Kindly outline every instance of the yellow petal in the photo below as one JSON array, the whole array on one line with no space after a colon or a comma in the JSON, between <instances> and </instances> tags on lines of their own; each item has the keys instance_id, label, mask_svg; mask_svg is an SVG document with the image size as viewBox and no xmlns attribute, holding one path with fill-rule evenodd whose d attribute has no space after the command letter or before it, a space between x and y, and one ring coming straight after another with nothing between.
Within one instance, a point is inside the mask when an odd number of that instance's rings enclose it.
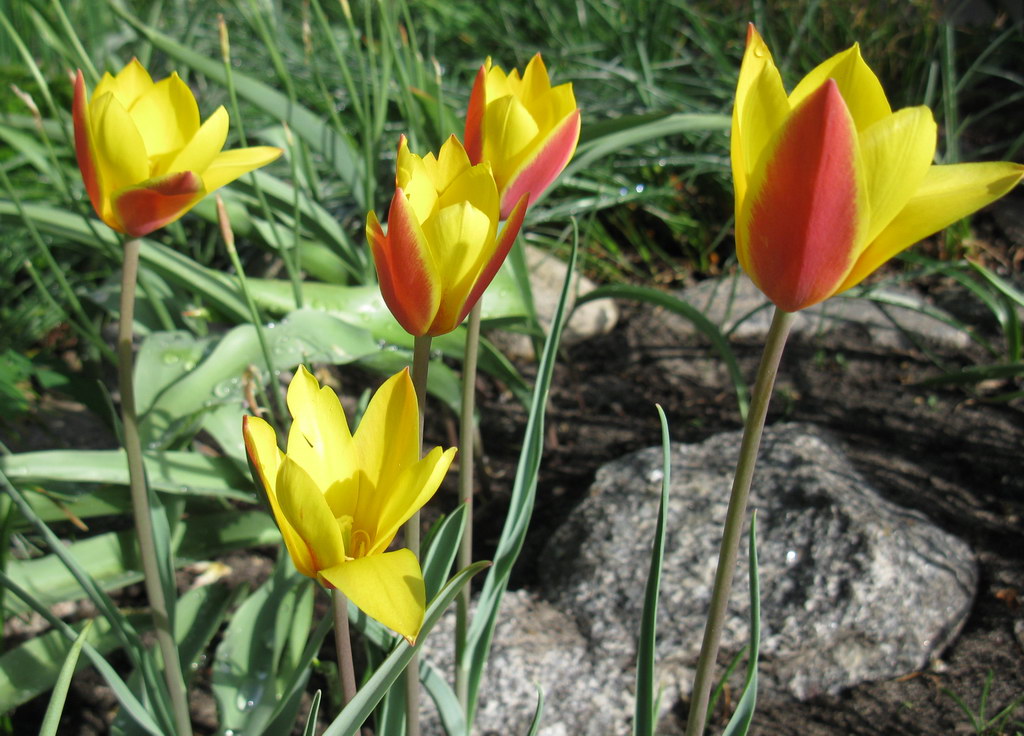
<instances>
[{"instance_id":1,"label":"yellow petal","mask_svg":"<svg viewBox=\"0 0 1024 736\"><path fill-rule=\"evenodd\" d=\"M331 388L320 386L316 378L303 366L299 366L289 386L286 401L293 420L288 437L287 454L309 474L322 492L329 488L334 482L351 476L356 468L355 452L344 411L337 396Z\"/></svg>"},{"instance_id":2,"label":"yellow petal","mask_svg":"<svg viewBox=\"0 0 1024 736\"><path fill-rule=\"evenodd\" d=\"M149 179L149 166L145 146L132 118L114 95L107 94L90 106L90 124L92 128L97 167L101 178L103 195L108 204L113 193Z\"/></svg>"},{"instance_id":3,"label":"yellow petal","mask_svg":"<svg viewBox=\"0 0 1024 736\"><path fill-rule=\"evenodd\" d=\"M822 63L804 77L790 95L790 105L795 107L830 78L835 80L855 122L857 129L861 131L891 114L891 109L880 82L861 56L859 46L855 44L852 48L839 53Z\"/></svg>"},{"instance_id":4,"label":"yellow petal","mask_svg":"<svg viewBox=\"0 0 1024 736\"><path fill-rule=\"evenodd\" d=\"M306 471L287 455L279 468L276 484L276 489L282 514L308 549L311 569L317 571L344 563L345 553L341 532L321 490Z\"/></svg>"},{"instance_id":5,"label":"yellow petal","mask_svg":"<svg viewBox=\"0 0 1024 736\"><path fill-rule=\"evenodd\" d=\"M871 207L871 222L864 244L869 244L900 212L918 189L932 165L936 144L937 129L930 109L920 106L912 108L905 108L869 127L860 136L861 154L865 167L868 199Z\"/></svg>"},{"instance_id":6,"label":"yellow petal","mask_svg":"<svg viewBox=\"0 0 1024 736\"><path fill-rule=\"evenodd\" d=\"M378 521L373 539L374 544L367 553L372 555L386 550L402 525L434 495L444 478L456 454L455 447L444 451L439 447L435 447L422 459L410 467L398 478L378 511Z\"/></svg>"},{"instance_id":7,"label":"yellow petal","mask_svg":"<svg viewBox=\"0 0 1024 736\"><path fill-rule=\"evenodd\" d=\"M287 549L298 571L308 577L317 578L308 547L285 517L281 509L276 490L277 476L285 456L278 447L275 430L262 418L245 416L243 420L243 434L251 467L264 491L272 514L280 530Z\"/></svg>"},{"instance_id":8,"label":"yellow petal","mask_svg":"<svg viewBox=\"0 0 1024 736\"><path fill-rule=\"evenodd\" d=\"M176 155L168 167L168 172L174 172L190 170L201 176L216 158L223 148L228 133L229 123L229 115L222 105L206 120L195 134Z\"/></svg>"},{"instance_id":9,"label":"yellow petal","mask_svg":"<svg viewBox=\"0 0 1024 736\"><path fill-rule=\"evenodd\" d=\"M408 370L403 370L388 379L373 395L354 435L354 441L358 458L358 466L365 475L365 481L377 492L371 493L360 489L359 506L355 515L355 526L359 528L375 528L381 504L404 469L417 461L420 452L419 433L419 411L414 388Z\"/></svg>"},{"instance_id":10,"label":"yellow petal","mask_svg":"<svg viewBox=\"0 0 1024 736\"><path fill-rule=\"evenodd\" d=\"M270 163L275 160L282 154L282 150L275 147L259 146L225 151L217 155L210 165L201 174L205 186L208 193L212 192L253 170Z\"/></svg>"},{"instance_id":11,"label":"yellow petal","mask_svg":"<svg viewBox=\"0 0 1024 736\"><path fill-rule=\"evenodd\" d=\"M540 54L536 53L531 59L524 71L521 83L520 96L528 105L530 100L538 99L550 90L550 78Z\"/></svg>"},{"instance_id":12,"label":"yellow petal","mask_svg":"<svg viewBox=\"0 0 1024 736\"><path fill-rule=\"evenodd\" d=\"M134 102L151 89L154 83L148 72L137 59L133 58L127 65L121 69L115 77L105 74L93 95L98 95L112 90L115 95L126 109L130 108Z\"/></svg>"},{"instance_id":13,"label":"yellow petal","mask_svg":"<svg viewBox=\"0 0 1024 736\"><path fill-rule=\"evenodd\" d=\"M422 624L425 607L425 593L421 569L415 555L407 548L389 553L354 559L321 571L321 576L347 596L360 610L414 643Z\"/></svg>"},{"instance_id":14,"label":"yellow petal","mask_svg":"<svg viewBox=\"0 0 1024 736\"><path fill-rule=\"evenodd\" d=\"M171 76L155 84L132 104L129 111L144 140L149 158L164 157L183 148L199 128L199 113L197 103L190 89L174 72ZM155 177L165 171L153 171Z\"/></svg>"},{"instance_id":15,"label":"yellow petal","mask_svg":"<svg viewBox=\"0 0 1024 736\"><path fill-rule=\"evenodd\" d=\"M783 124L790 112L790 106L785 94L780 75L774 64L770 51L752 24L748 29L748 40L740 71L732 119L731 142L731 160L734 183L737 212L746 194L748 179L769 142Z\"/></svg>"},{"instance_id":16,"label":"yellow petal","mask_svg":"<svg viewBox=\"0 0 1024 736\"><path fill-rule=\"evenodd\" d=\"M400 142L396 173L396 187L402 190L418 224L422 223L435 211L438 193L435 182L436 164L432 156L427 157L431 166L420 157L410 152L404 135Z\"/></svg>"},{"instance_id":17,"label":"yellow petal","mask_svg":"<svg viewBox=\"0 0 1024 736\"><path fill-rule=\"evenodd\" d=\"M855 285L899 252L1001 197L1015 187L1024 177L1024 165L1005 162L987 162L948 165L931 167L917 191L904 208L869 246L861 256L839 290L845 290Z\"/></svg>"},{"instance_id":18,"label":"yellow petal","mask_svg":"<svg viewBox=\"0 0 1024 736\"><path fill-rule=\"evenodd\" d=\"M424 225L424 232L431 247L442 282L442 293L435 322L446 323L452 318L450 314L460 312L478 277L495 252L496 205L491 216L475 207L469 201L461 201L444 208Z\"/></svg>"},{"instance_id":19,"label":"yellow petal","mask_svg":"<svg viewBox=\"0 0 1024 736\"><path fill-rule=\"evenodd\" d=\"M453 134L442 146L439 152L435 169L432 173L433 183L436 191L442 194L452 186L457 179L471 168L469 159L460 141Z\"/></svg>"}]
</instances>

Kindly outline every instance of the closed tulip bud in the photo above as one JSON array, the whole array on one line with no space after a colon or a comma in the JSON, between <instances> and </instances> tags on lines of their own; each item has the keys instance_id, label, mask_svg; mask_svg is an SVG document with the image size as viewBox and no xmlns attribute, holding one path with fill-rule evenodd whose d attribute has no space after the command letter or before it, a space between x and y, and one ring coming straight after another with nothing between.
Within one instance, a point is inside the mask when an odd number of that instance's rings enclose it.
<instances>
[{"instance_id":1,"label":"closed tulip bud","mask_svg":"<svg viewBox=\"0 0 1024 736\"><path fill-rule=\"evenodd\" d=\"M389 210L386 235L373 210L367 214L366 235L371 247L383 298L400 325L413 336L438 336L452 331L463 321L495 276L519 232L526 206L525 194L512 210L499 235L500 218L497 187L488 164L472 165L459 141L453 136L443 145L436 159L432 153L422 158L410 152L404 135L399 144L395 192Z\"/></svg>"},{"instance_id":2,"label":"closed tulip bud","mask_svg":"<svg viewBox=\"0 0 1024 736\"><path fill-rule=\"evenodd\" d=\"M470 98L464 134L466 149L473 163L490 162L500 196L502 217L506 218L523 195L529 195L528 204L532 204L563 170L575 151L580 133L580 115L570 83L552 87L541 56L537 54L530 61L521 77L516 69L507 74L488 59L479 69Z\"/></svg>"},{"instance_id":3,"label":"closed tulip bud","mask_svg":"<svg viewBox=\"0 0 1024 736\"><path fill-rule=\"evenodd\" d=\"M89 98L81 70L76 75L73 105L74 140L78 163L89 198L98 216L113 229L133 237L141 237L180 218L205 196L246 173L275 160L282 152L276 147L254 147L222 151L227 136L229 120L226 110L221 106L201 125L195 96L176 73L156 83L135 58L115 76L106 73Z\"/></svg>"},{"instance_id":4,"label":"closed tulip bud","mask_svg":"<svg viewBox=\"0 0 1024 736\"><path fill-rule=\"evenodd\" d=\"M787 95L766 44L751 25L738 83L732 121L731 154L735 193L736 245L739 262L759 288L782 310L792 312L808 307L854 286L901 251L1004 195L1024 177L1023 166L1006 162L935 165L936 127L931 111L922 105L893 112L877 78L865 63L856 45L817 66Z\"/></svg>"}]
</instances>

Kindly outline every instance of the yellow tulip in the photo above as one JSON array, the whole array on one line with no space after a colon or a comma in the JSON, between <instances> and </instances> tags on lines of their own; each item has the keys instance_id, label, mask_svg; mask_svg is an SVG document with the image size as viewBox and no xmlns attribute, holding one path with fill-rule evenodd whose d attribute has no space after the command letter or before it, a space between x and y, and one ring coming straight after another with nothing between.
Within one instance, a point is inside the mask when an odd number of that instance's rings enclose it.
<instances>
[{"instance_id":1,"label":"yellow tulip","mask_svg":"<svg viewBox=\"0 0 1024 736\"><path fill-rule=\"evenodd\" d=\"M138 238L177 220L205 196L243 175L274 160L282 154L279 148L262 146L222 151L227 136L229 120L226 110L221 106L200 126L198 106L192 93L176 73L156 83L135 58L114 76L106 72L89 99L81 70L76 76L73 105L74 140L78 163L89 198L98 216L114 230Z\"/></svg>"},{"instance_id":2,"label":"yellow tulip","mask_svg":"<svg viewBox=\"0 0 1024 736\"><path fill-rule=\"evenodd\" d=\"M371 399L356 432L351 434L339 399L329 387L324 387L302 366L289 385L286 402L293 419L285 453L279 449L274 429L263 419L247 416L243 420L243 434L254 478L262 486L289 553L298 571L329 588L341 590L359 609L414 643L421 626L425 608L423 576L417 558L409 549L387 551L402 524L432 497L445 475L457 450L435 447L421 460L418 435L419 409L408 369L389 378Z\"/></svg>"},{"instance_id":3,"label":"yellow tulip","mask_svg":"<svg viewBox=\"0 0 1024 736\"><path fill-rule=\"evenodd\" d=\"M488 58L478 71L468 106L464 136L466 149L473 163L490 162L500 195L502 217L506 218L523 195L529 195L529 205L548 187L567 165L576 149L580 133L581 119L570 82L552 88L546 68L539 53L530 60L521 78L516 68L507 74Z\"/></svg>"},{"instance_id":4,"label":"yellow tulip","mask_svg":"<svg viewBox=\"0 0 1024 736\"><path fill-rule=\"evenodd\" d=\"M404 135L399 144L395 190L388 216L388 230L386 235L373 210L367 214L366 235L371 247L383 298L398 322L413 336L440 336L457 328L475 305L500 268L519 231L526 208L526 194L521 195L499 235L499 200L495 181L488 164L472 165L463 147L453 135L443 144L437 157L430 153L422 158L410 152Z\"/></svg>"},{"instance_id":5,"label":"yellow tulip","mask_svg":"<svg viewBox=\"0 0 1024 736\"><path fill-rule=\"evenodd\" d=\"M1024 177L1024 166L1006 162L935 165L936 126L929 108L921 106L892 111L878 79L862 59L858 45L831 57L805 76L787 97L769 50L756 30L750 26L733 109L731 152L735 194L737 256L743 268L768 298L784 311L798 311L854 286L899 252L1004 195Z\"/></svg>"}]
</instances>

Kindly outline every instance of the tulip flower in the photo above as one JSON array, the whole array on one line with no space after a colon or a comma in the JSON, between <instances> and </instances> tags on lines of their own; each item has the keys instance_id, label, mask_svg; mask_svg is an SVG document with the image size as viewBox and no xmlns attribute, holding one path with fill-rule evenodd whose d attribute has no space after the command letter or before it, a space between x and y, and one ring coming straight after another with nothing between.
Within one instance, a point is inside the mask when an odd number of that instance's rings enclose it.
<instances>
[{"instance_id":1,"label":"tulip flower","mask_svg":"<svg viewBox=\"0 0 1024 736\"><path fill-rule=\"evenodd\" d=\"M298 571L332 589L338 589L365 613L414 643L421 626L425 609L423 576L417 558L409 549L387 551L402 524L436 492L456 452L435 447L421 460L418 434L419 408L408 369L391 376L373 396L355 433L350 433L338 396L328 387L324 387L302 366L289 385L286 402L293 419L285 453L279 449L274 429L260 417L243 417L243 435L254 477L264 490L287 549Z\"/></svg>"},{"instance_id":2,"label":"tulip flower","mask_svg":"<svg viewBox=\"0 0 1024 736\"><path fill-rule=\"evenodd\" d=\"M857 44L829 59L805 76L787 97L767 45L751 25L739 77L732 121L731 154L735 193L736 243L739 262L755 283L781 310L795 312L854 286L901 251L1004 195L1024 177L1024 166L1005 162L935 165L936 127L931 111L922 105L893 112L878 80L862 58Z\"/></svg>"},{"instance_id":3,"label":"tulip flower","mask_svg":"<svg viewBox=\"0 0 1024 736\"><path fill-rule=\"evenodd\" d=\"M401 326L414 337L437 336L451 332L463 321L497 273L517 235L526 209L526 194L521 196L498 235L499 209L498 191L489 164L472 165L463 147L454 136L444 143L436 159L432 153L422 158L410 152L404 135L399 144L395 191L388 214L388 231L386 236L373 210L367 214L366 235L372 250L383 299Z\"/></svg>"},{"instance_id":4,"label":"tulip flower","mask_svg":"<svg viewBox=\"0 0 1024 736\"><path fill-rule=\"evenodd\" d=\"M227 111L221 106L200 126L198 106L192 92L176 73L156 83L135 58L115 76L106 73L88 99L82 71L78 71L74 87L73 116L76 155L89 198L98 216L113 229L133 237L141 237L178 219L205 196L250 171L273 161L282 151L274 147L254 147L222 151L227 135L229 121Z\"/></svg>"},{"instance_id":5,"label":"tulip flower","mask_svg":"<svg viewBox=\"0 0 1024 736\"><path fill-rule=\"evenodd\" d=\"M490 162L501 199L501 217L506 218L523 195L528 194L531 205L566 166L575 151L580 133L580 116L570 82L552 88L541 54L536 54L528 64L521 79L515 68L507 75L488 58L478 71L469 102L464 136L466 148L472 163Z\"/></svg>"}]
</instances>

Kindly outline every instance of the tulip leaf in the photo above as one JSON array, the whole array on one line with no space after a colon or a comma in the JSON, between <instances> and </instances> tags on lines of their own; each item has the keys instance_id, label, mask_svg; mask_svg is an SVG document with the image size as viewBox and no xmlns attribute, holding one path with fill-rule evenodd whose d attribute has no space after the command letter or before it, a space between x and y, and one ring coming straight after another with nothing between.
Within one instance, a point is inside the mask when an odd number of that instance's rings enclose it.
<instances>
[{"instance_id":1,"label":"tulip leaf","mask_svg":"<svg viewBox=\"0 0 1024 736\"><path fill-rule=\"evenodd\" d=\"M495 554L494 566L489 570L478 600L476 612L469 626L464 654L468 659L468 676L467 727L471 729L484 667L487 661L502 599L507 588L513 566L523 545L534 506L538 473L543 452L545 412L561 334L568 317L566 305L578 250L578 232L575 238L566 276L537 371L537 376L508 512Z\"/></svg>"},{"instance_id":2,"label":"tulip leaf","mask_svg":"<svg viewBox=\"0 0 1024 736\"><path fill-rule=\"evenodd\" d=\"M423 573L427 600L432 599L442 587L455 561L461 539L464 533L467 515L467 506L463 502L454 511L435 525L423 541L422 548L426 551L423 555Z\"/></svg>"},{"instance_id":3,"label":"tulip leaf","mask_svg":"<svg viewBox=\"0 0 1024 736\"><path fill-rule=\"evenodd\" d=\"M750 595L750 642L748 646L748 665L743 690L737 703L736 709L721 736L746 736L751 725L755 709L758 683L758 674L757 670L760 640L760 595L758 566L756 548L756 511L751 518L749 536L748 568Z\"/></svg>"},{"instance_id":4,"label":"tulip leaf","mask_svg":"<svg viewBox=\"0 0 1024 736\"><path fill-rule=\"evenodd\" d=\"M324 116L299 105L272 87L234 69L231 73L233 85L239 97L271 116L276 121L282 121L314 151L322 155L348 187L358 210L366 210L367 204L363 199L363 166L355 144L348 136L344 136L324 122ZM119 5L109 6L138 31L157 48L172 58L222 85L228 82L223 62L204 56L147 25Z\"/></svg>"},{"instance_id":5,"label":"tulip leaf","mask_svg":"<svg viewBox=\"0 0 1024 736\"><path fill-rule=\"evenodd\" d=\"M671 449L668 422L662 407L658 405L657 410L661 426L663 459L662 481L659 508L646 587L637 647L637 662L635 708L633 731L634 736L654 736L657 720L657 697L655 684L657 611L664 557L669 492L671 481Z\"/></svg>"},{"instance_id":6,"label":"tulip leaf","mask_svg":"<svg viewBox=\"0 0 1024 736\"><path fill-rule=\"evenodd\" d=\"M80 488L84 484L105 484L128 485L127 461L123 450L46 450L0 456L0 471L23 487L32 484L74 484L75 493L54 497L69 504L69 510L76 513L78 500L88 504L96 504L103 499L113 508L120 508L115 495L106 492L95 498L86 498L87 491ZM251 481L240 474L233 464L225 458L212 458L190 451L144 452L144 460L148 481L154 490L191 496L202 495L252 502ZM50 502L32 493L32 504L46 520L64 518L66 514L53 511Z\"/></svg>"},{"instance_id":7,"label":"tulip leaf","mask_svg":"<svg viewBox=\"0 0 1024 736\"><path fill-rule=\"evenodd\" d=\"M181 566L212 558L229 550L274 543L280 540L278 529L269 515L261 511L243 511L234 510L203 514L193 514L180 522L183 526L182 534L172 549L177 565ZM75 560L81 571L90 576L99 589L110 590L139 581L142 577L134 530L100 534L62 547L62 551ZM46 606L86 595L81 585L55 553L34 559L7 561L8 576ZM25 610L17 601L11 601L8 608L16 613Z\"/></svg>"},{"instance_id":8,"label":"tulip leaf","mask_svg":"<svg viewBox=\"0 0 1024 736\"><path fill-rule=\"evenodd\" d=\"M214 656L213 664L212 689L220 717L219 724L222 729L242 733L259 734L274 717L279 696L278 677L283 655L290 641L290 635L296 628L303 633L303 641L312 619L312 606L301 604L302 599L312 597L312 582L295 570L288 555L281 554L271 577L247 598L233 615ZM290 713L289 720L294 723L295 713ZM285 678L292 673L284 671Z\"/></svg>"},{"instance_id":9,"label":"tulip leaf","mask_svg":"<svg viewBox=\"0 0 1024 736\"><path fill-rule=\"evenodd\" d=\"M404 640L397 644L390 654L358 691L353 699L324 732L323 736L348 736L357 732L386 692L405 669L413 655L418 651L430 630L434 627L448 606L462 588L472 577L490 564L486 561L479 561L468 566L455 575L429 604L426 610L422 627L416 644L411 646Z\"/></svg>"},{"instance_id":10,"label":"tulip leaf","mask_svg":"<svg viewBox=\"0 0 1024 736\"><path fill-rule=\"evenodd\" d=\"M532 719L528 730L526 736L537 736L541 723L543 712L545 699L543 690L539 684L536 684L537 694L537 703L534 715Z\"/></svg>"},{"instance_id":11,"label":"tulip leaf","mask_svg":"<svg viewBox=\"0 0 1024 736\"><path fill-rule=\"evenodd\" d=\"M745 417L749 403L749 391L735 356L725 337L716 325L712 322L698 309L678 298L653 288L623 284L615 284L600 287L579 297L576 303L576 308L588 302L604 298L628 299L650 303L667 309L691 321L695 328L709 340L726 366L733 384L741 417Z\"/></svg>"},{"instance_id":12,"label":"tulip leaf","mask_svg":"<svg viewBox=\"0 0 1024 736\"><path fill-rule=\"evenodd\" d=\"M303 731L303 736L315 736L316 730L317 720L321 698L321 690L317 689L314 693Z\"/></svg>"}]
</instances>

